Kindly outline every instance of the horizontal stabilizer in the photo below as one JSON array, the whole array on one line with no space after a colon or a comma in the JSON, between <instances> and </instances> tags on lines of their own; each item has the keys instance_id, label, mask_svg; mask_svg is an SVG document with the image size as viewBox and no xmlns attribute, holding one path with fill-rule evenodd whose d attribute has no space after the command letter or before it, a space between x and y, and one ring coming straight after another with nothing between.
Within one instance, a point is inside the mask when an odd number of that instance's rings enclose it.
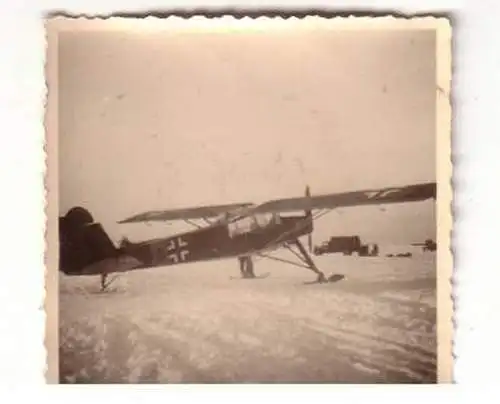
<instances>
[{"instance_id":1,"label":"horizontal stabilizer","mask_svg":"<svg viewBox=\"0 0 500 404\"><path fill-rule=\"evenodd\" d=\"M66 272L67 275L89 275L104 274L126 272L136 269L146 267L142 262L135 258L130 256L120 256L116 257L112 257L97 261L83 267L79 268L77 273Z\"/></svg>"}]
</instances>

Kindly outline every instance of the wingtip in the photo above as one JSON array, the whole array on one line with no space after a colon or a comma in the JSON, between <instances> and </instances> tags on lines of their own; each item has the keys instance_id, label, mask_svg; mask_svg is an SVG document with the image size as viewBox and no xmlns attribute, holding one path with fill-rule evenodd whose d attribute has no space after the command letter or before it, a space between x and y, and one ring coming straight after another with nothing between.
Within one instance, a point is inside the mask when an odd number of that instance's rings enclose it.
<instances>
[{"instance_id":1,"label":"wingtip","mask_svg":"<svg viewBox=\"0 0 500 404\"><path fill-rule=\"evenodd\" d=\"M125 224L132 223L133 221L133 219L129 218L127 219L123 219L116 222L119 224Z\"/></svg>"}]
</instances>

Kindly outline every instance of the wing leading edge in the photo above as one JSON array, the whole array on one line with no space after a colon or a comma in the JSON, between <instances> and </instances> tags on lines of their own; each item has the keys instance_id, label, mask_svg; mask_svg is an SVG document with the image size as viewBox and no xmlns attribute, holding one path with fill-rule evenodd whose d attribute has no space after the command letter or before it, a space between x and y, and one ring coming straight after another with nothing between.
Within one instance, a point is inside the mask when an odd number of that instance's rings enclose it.
<instances>
[{"instance_id":1,"label":"wing leading edge","mask_svg":"<svg viewBox=\"0 0 500 404\"><path fill-rule=\"evenodd\" d=\"M142 213L121 221L118 223L128 223L152 221L164 221L198 219L215 217L225 213L241 209L245 209L249 213L269 213L288 212L305 210L326 209L383 204L414 202L436 198L436 183L426 183L414 185L391 187L380 189L345 192L321 195L279 199L266 202L257 206L251 203L216 205L159 211L154 211Z\"/></svg>"},{"instance_id":2,"label":"wing leading edge","mask_svg":"<svg viewBox=\"0 0 500 404\"><path fill-rule=\"evenodd\" d=\"M233 210L247 208L254 204L248 203L239 203L237 204L233 204L215 205L195 207L177 209L158 211L152 211L139 214L120 221L117 223L132 223L136 222L159 221L184 220L189 219L195 219L212 218Z\"/></svg>"},{"instance_id":3,"label":"wing leading edge","mask_svg":"<svg viewBox=\"0 0 500 404\"><path fill-rule=\"evenodd\" d=\"M436 183L421 184L370 190L355 191L349 192L294 198L281 199L270 201L258 206L254 210L255 213L266 212L288 212L300 210L329 209L344 207L348 207L372 205L423 201L436 198Z\"/></svg>"}]
</instances>

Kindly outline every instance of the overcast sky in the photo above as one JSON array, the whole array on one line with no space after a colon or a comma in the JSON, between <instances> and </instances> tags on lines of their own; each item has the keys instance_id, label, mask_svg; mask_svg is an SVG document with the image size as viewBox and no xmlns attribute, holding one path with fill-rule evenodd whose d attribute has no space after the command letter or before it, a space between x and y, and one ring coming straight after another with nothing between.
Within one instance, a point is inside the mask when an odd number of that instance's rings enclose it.
<instances>
[{"instance_id":1,"label":"overcast sky","mask_svg":"<svg viewBox=\"0 0 500 404\"><path fill-rule=\"evenodd\" d=\"M117 220L142 211L213 203L252 202L302 194L307 183L314 194L435 181L435 45L433 32L389 31L277 31L267 33L193 33L67 32L59 36L59 63L60 213L64 214L71 206L84 205L115 237L140 231L114 224ZM426 202L381 210L377 207L343 210L332 214L318 228L337 234L362 234L369 238L413 241L426 237L434 237L435 215L433 204Z\"/></svg>"}]
</instances>

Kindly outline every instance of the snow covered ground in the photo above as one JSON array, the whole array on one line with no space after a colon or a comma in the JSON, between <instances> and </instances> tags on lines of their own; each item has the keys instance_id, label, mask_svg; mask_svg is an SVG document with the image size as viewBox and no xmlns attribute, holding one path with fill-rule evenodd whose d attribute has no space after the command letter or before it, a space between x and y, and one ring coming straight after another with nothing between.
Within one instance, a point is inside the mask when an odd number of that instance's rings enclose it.
<instances>
[{"instance_id":1,"label":"snow covered ground","mask_svg":"<svg viewBox=\"0 0 500 404\"><path fill-rule=\"evenodd\" d=\"M238 279L238 264L236 259L140 271L121 275L106 293L99 292L99 277L60 277L60 373L62 382L92 383L267 382L436 382L436 266L434 253L417 253L411 258L316 256L317 265L327 274L342 273L346 278L331 284L306 284L316 278L312 272L282 263L263 259L255 261L256 273L270 273L266 279L246 280Z\"/></svg>"}]
</instances>

